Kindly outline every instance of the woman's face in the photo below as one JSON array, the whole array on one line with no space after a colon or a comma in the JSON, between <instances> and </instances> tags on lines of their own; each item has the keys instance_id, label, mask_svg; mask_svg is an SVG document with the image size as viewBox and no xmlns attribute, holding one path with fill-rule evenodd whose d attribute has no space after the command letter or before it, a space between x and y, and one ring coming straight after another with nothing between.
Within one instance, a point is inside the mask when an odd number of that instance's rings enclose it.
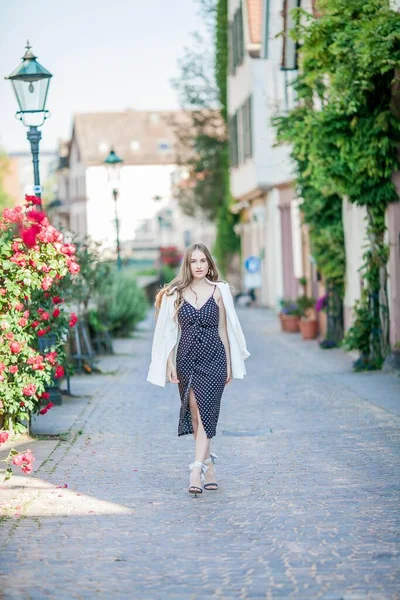
<instances>
[{"instance_id":1,"label":"woman's face","mask_svg":"<svg viewBox=\"0 0 400 600\"><path fill-rule=\"evenodd\" d=\"M208 271L208 262L206 257L204 253L199 250L194 250L191 256L190 263L191 272L194 279L200 279L206 276Z\"/></svg>"}]
</instances>

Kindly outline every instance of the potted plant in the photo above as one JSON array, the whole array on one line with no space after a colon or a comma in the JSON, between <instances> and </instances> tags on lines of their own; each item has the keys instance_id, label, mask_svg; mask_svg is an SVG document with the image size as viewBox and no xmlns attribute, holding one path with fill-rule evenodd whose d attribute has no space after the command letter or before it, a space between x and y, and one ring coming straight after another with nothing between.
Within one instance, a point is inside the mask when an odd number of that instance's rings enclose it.
<instances>
[{"instance_id":1,"label":"potted plant","mask_svg":"<svg viewBox=\"0 0 400 600\"><path fill-rule=\"evenodd\" d=\"M299 324L301 313L298 305L295 301L291 300L281 300L280 304L281 308L279 315L281 323L282 330L286 332L299 332Z\"/></svg>"},{"instance_id":2,"label":"potted plant","mask_svg":"<svg viewBox=\"0 0 400 600\"><path fill-rule=\"evenodd\" d=\"M318 322L316 317L315 306L315 299L304 294L297 299L297 303L301 312L301 316L299 326L302 337L304 340L315 339L318 333Z\"/></svg>"}]
</instances>

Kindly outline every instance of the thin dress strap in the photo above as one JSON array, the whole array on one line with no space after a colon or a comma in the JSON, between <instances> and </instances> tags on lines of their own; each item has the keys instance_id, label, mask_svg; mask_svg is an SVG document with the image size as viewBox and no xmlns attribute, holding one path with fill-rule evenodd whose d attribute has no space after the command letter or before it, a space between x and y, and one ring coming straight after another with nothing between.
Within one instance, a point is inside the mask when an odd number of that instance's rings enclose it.
<instances>
[{"instance_id":1,"label":"thin dress strap","mask_svg":"<svg viewBox=\"0 0 400 600\"><path fill-rule=\"evenodd\" d=\"M215 284L214 286L214 291L213 289L212 298L214 296L215 290L217 286Z\"/></svg>"}]
</instances>

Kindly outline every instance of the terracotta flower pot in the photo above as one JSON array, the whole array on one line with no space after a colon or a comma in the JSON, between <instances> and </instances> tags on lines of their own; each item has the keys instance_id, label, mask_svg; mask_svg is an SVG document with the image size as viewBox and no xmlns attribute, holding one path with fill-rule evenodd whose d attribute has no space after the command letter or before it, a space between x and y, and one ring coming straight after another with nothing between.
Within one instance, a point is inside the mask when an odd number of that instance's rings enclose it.
<instances>
[{"instance_id":1,"label":"terracotta flower pot","mask_svg":"<svg viewBox=\"0 0 400 600\"><path fill-rule=\"evenodd\" d=\"M316 339L318 332L318 321L315 319L305 319L300 321L300 329L303 339L305 340Z\"/></svg>"},{"instance_id":2,"label":"terracotta flower pot","mask_svg":"<svg viewBox=\"0 0 400 600\"><path fill-rule=\"evenodd\" d=\"M292 333L299 332L299 326L300 318L296 315L287 315L280 313L280 317L282 329L283 331Z\"/></svg>"}]
</instances>

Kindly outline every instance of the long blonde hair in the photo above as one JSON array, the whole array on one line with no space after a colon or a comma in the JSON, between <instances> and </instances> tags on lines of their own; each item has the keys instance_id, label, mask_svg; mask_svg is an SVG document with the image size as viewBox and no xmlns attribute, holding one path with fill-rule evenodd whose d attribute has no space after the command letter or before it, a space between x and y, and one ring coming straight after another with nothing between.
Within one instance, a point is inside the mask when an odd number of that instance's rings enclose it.
<instances>
[{"instance_id":1,"label":"long blonde hair","mask_svg":"<svg viewBox=\"0 0 400 600\"><path fill-rule=\"evenodd\" d=\"M208 265L208 271L206 277L213 282L219 281L219 277L217 268L209 250L204 244L191 244L185 251L178 275L173 280L158 291L155 300L156 318L158 314L164 294L170 296L176 292L177 296L174 303L176 315L184 300L183 295L183 291L190 286L193 280L193 276L191 270L191 261L192 255L195 250L201 251L206 257Z\"/></svg>"}]
</instances>

